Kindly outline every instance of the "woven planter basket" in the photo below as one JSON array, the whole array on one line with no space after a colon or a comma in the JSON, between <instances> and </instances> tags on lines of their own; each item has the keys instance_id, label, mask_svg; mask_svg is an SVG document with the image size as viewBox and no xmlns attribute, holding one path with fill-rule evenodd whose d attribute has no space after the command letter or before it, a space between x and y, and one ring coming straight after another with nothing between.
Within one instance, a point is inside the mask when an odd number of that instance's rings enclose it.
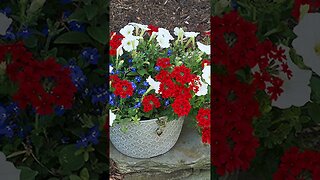
<instances>
[{"instance_id":1,"label":"woven planter basket","mask_svg":"<svg viewBox=\"0 0 320 180\"><path fill-rule=\"evenodd\" d=\"M163 118L140 121L139 125L132 123L128 125L128 131L126 132L121 131L120 125L117 124L110 128L110 139L115 148L123 154L131 157L138 158L149 158L157 156L165 153L173 147L177 141L181 132L182 126L184 121L184 117L182 117L177 120L167 122L165 117L161 117Z\"/></svg>"}]
</instances>

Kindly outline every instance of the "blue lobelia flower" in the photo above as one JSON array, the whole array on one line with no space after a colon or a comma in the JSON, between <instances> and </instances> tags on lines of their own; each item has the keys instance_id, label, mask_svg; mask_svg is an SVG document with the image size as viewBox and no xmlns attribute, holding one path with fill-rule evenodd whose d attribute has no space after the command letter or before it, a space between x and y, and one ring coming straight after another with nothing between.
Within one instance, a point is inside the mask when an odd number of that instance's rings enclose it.
<instances>
[{"instance_id":1,"label":"blue lobelia flower","mask_svg":"<svg viewBox=\"0 0 320 180\"><path fill-rule=\"evenodd\" d=\"M60 0L60 3L64 5L67 4L72 3L72 0Z\"/></svg>"},{"instance_id":2,"label":"blue lobelia flower","mask_svg":"<svg viewBox=\"0 0 320 180\"><path fill-rule=\"evenodd\" d=\"M76 141L76 147L79 148L83 147L84 148L88 146L89 141L87 137L85 136L81 136L79 140Z\"/></svg>"},{"instance_id":3,"label":"blue lobelia flower","mask_svg":"<svg viewBox=\"0 0 320 180\"><path fill-rule=\"evenodd\" d=\"M58 116L62 116L64 114L65 110L63 106L57 106L55 109L55 114Z\"/></svg>"},{"instance_id":4,"label":"blue lobelia flower","mask_svg":"<svg viewBox=\"0 0 320 180\"><path fill-rule=\"evenodd\" d=\"M92 90L91 99L92 103L95 104L100 103L98 102L105 104L109 97L108 94L108 90L106 84L105 86L93 88Z\"/></svg>"},{"instance_id":5,"label":"blue lobelia flower","mask_svg":"<svg viewBox=\"0 0 320 180\"><path fill-rule=\"evenodd\" d=\"M170 101L168 100L165 101L165 106L168 106L170 103Z\"/></svg>"},{"instance_id":6,"label":"blue lobelia flower","mask_svg":"<svg viewBox=\"0 0 320 180\"><path fill-rule=\"evenodd\" d=\"M85 32L85 25L79 22L75 21L72 21L68 23L69 25L70 30L80 32Z\"/></svg>"},{"instance_id":7,"label":"blue lobelia flower","mask_svg":"<svg viewBox=\"0 0 320 180\"><path fill-rule=\"evenodd\" d=\"M135 108L140 108L141 106L141 102L137 102L134 107Z\"/></svg>"},{"instance_id":8,"label":"blue lobelia flower","mask_svg":"<svg viewBox=\"0 0 320 180\"><path fill-rule=\"evenodd\" d=\"M138 92L139 95L143 95L146 91L146 89L139 89Z\"/></svg>"},{"instance_id":9,"label":"blue lobelia flower","mask_svg":"<svg viewBox=\"0 0 320 180\"><path fill-rule=\"evenodd\" d=\"M142 78L140 76L136 76L135 79L136 82L139 83L141 82Z\"/></svg>"},{"instance_id":10,"label":"blue lobelia flower","mask_svg":"<svg viewBox=\"0 0 320 180\"><path fill-rule=\"evenodd\" d=\"M20 108L19 108L17 103L13 102L12 102L7 106L6 107L6 111L9 117L10 116L15 116L19 115L20 111Z\"/></svg>"},{"instance_id":11,"label":"blue lobelia flower","mask_svg":"<svg viewBox=\"0 0 320 180\"><path fill-rule=\"evenodd\" d=\"M67 66L70 68L71 72L71 78L73 83L76 87L78 90L82 90L84 87L87 81L87 77L84 74L82 70L79 66L73 64L72 60L69 64L71 65Z\"/></svg>"},{"instance_id":12,"label":"blue lobelia flower","mask_svg":"<svg viewBox=\"0 0 320 180\"><path fill-rule=\"evenodd\" d=\"M64 11L63 14L63 20L65 20L73 13L71 11L67 10L68 11Z\"/></svg>"},{"instance_id":13,"label":"blue lobelia flower","mask_svg":"<svg viewBox=\"0 0 320 180\"><path fill-rule=\"evenodd\" d=\"M29 28L25 27L23 28L22 29L22 30L17 33L17 36L20 38L24 39L29 38L32 34Z\"/></svg>"},{"instance_id":14,"label":"blue lobelia flower","mask_svg":"<svg viewBox=\"0 0 320 180\"><path fill-rule=\"evenodd\" d=\"M66 137L62 137L61 139L61 143L64 144L68 144L70 140L70 138Z\"/></svg>"},{"instance_id":15,"label":"blue lobelia flower","mask_svg":"<svg viewBox=\"0 0 320 180\"><path fill-rule=\"evenodd\" d=\"M158 71L160 71L160 67L159 66L155 66L155 70Z\"/></svg>"},{"instance_id":16,"label":"blue lobelia flower","mask_svg":"<svg viewBox=\"0 0 320 180\"><path fill-rule=\"evenodd\" d=\"M149 86L149 83L146 81L145 82L144 80L143 85L147 87Z\"/></svg>"},{"instance_id":17,"label":"blue lobelia flower","mask_svg":"<svg viewBox=\"0 0 320 180\"><path fill-rule=\"evenodd\" d=\"M5 7L5 8L0 10L0 13L2 13L6 15L7 16L8 16L12 13L12 9L9 7Z\"/></svg>"},{"instance_id":18,"label":"blue lobelia flower","mask_svg":"<svg viewBox=\"0 0 320 180\"><path fill-rule=\"evenodd\" d=\"M130 64L132 64L133 60L134 59L129 59L128 62Z\"/></svg>"},{"instance_id":19,"label":"blue lobelia flower","mask_svg":"<svg viewBox=\"0 0 320 180\"><path fill-rule=\"evenodd\" d=\"M168 49L167 54L169 56L173 55L172 54L172 50Z\"/></svg>"},{"instance_id":20,"label":"blue lobelia flower","mask_svg":"<svg viewBox=\"0 0 320 180\"><path fill-rule=\"evenodd\" d=\"M116 98L115 94L109 94L109 104L112 106L116 106Z\"/></svg>"},{"instance_id":21,"label":"blue lobelia flower","mask_svg":"<svg viewBox=\"0 0 320 180\"><path fill-rule=\"evenodd\" d=\"M42 34L47 37L49 33L49 30L47 26L43 27L43 29L41 31Z\"/></svg>"},{"instance_id":22,"label":"blue lobelia flower","mask_svg":"<svg viewBox=\"0 0 320 180\"><path fill-rule=\"evenodd\" d=\"M134 90L138 87L137 86L134 82L131 82L132 86Z\"/></svg>"},{"instance_id":23,"label":"blue lobelia flower","mask_svg":"<svg viewBox=\"0 0 320 180\"><path fill-rule=\"evenodd\" d=\"M100 137L100 133L99 129L97 125L95 125L95 126L91 128L87 137L88 141L92 143L93 144L98 144L99 140L97 139Z\"/></svg>"},{"instance_id":24,"label":"blue lobelia flower","mask_svg":"<svg viewBox=\"0 0 320 180\"><path fill-rule=\"evenodd\" d=\"M0 35L1 38L7 40L15 40L16 38L16 36L14 32L13 33L13 29L12 26L10 26L7 31L5 35L1 36L3 35Z\"/></svg>"},{"instance_id":25,"label":"blue lobelia flower","mask_svg":"<svg viewBox=\"0 0 320 180\"><path fill-rule=\"evenodd\" d=\"M136 68L131 68L131 69L132 72L136 72L137 71Z\"/></svg>"},{"instance_id":26,"label":"blue lobelia flower","mask_svg":"<svg viewBox=\"0 0 320 180\"><path fill-rule=\"evenodd\" d=\"M98 64L98 60L100 59L100 56L97 49L95 48L84 48L81 53L81 57L82 57L86 60L91 64L96 64L94 65Z\"/></svg>"}]
</instances>

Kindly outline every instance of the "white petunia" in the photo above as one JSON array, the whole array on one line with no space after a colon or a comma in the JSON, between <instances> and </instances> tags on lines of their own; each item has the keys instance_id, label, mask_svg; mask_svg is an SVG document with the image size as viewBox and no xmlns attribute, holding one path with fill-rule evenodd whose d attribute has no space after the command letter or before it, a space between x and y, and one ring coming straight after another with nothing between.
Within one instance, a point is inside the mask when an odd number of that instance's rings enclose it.
<instances>
[{"instance_id":1,"label":"white petunia","mask_svg":"<svg viewBox=\"0 0 320 180\"><path fill-rule=\"evenodd\" d=\"M112 73L113 69L113 68L110 64L109 66L109 73Z\"/></svg>"},{"instance_id":2,"label":"white petunia","mask_svg":"<svg viewBox=\"0 0 320 180\"><path fill-rule=\"evenodd\" d=\"M190 38L194 38L201 33L193 32L185 32L184 35L185 37Z\"/></svg>"},{"instance_id":3,"label":"white petunia","mask_svg":"<svg viewBox=\"0 0 320 180\"><path fill-rule=\"evenodd\" d=\"M109 111L109 126L112 126L115 119L116 119L116 115L110 110Z\"/></svg>"},{"instance_id":4,"label":"white petunia","mask_svg":"<svg viewBox=\"0 0 320 180\"><path fill-rule=\"evenodd\" d=\"M168 30L163 28L159 28L158 31L157 35L166 38L164 39L173 40L174 39Z\"/></svg>"},{"instance_id":5,"label":"white petunia","mask_svg":"<svg viewBox=\"0 0 320 180\"><path fill-rule=\"evenodd\" d=\"M201 80L200 76L198 76L200 80L199 81L201 85L199 87L199 91L195 94L198 96L206 95L208 92L208 84L205 83L201 81Z\"/></svg>"},{"instance_id":6,"label":"white petunia","mask_svg":"<svg viewBox=\"0 0 320 180\"><path fill-rule=\"evenodd\" d=\"M139 43L138 39L140 38L136 36L131 36L133 35L129 36L128 36L123 39L122 40L121 42L124 50L128 51L126 52L131 52L131 51L136 49Z\"/></svg>"},{"instance_id":7,"label":"white petunia","mask_svg":"<svg viewBox=\"0 0 320 180\"><path fill-rule=\"evenodd\" d=\"M129 36L133 36L132 35L134 28L134 26L130 25L127 25L120 30L120 34L121 34L125 37Z\"/></svg>"},{"instance_id":8,"label":"white petunia","mask_svg":"<svg viewBox=\"0 0 320 180\"><path fill-rule=\"evenodd\" d=\"M161 28L158 29L157 38L156 37L157 41L159 44L161 48L169 48L170 46L170 40L173 40L174 39L171 35L168 30Z\"/></svg>"},{"instance_id":9,"label":"white petunia","mask_svg":"<svg viewBox=\"0 0 320 180\"><path fill-rule=\"evenodd\" d=\"M285 48L285 53L289 69L292 71L292 76L289 80L287 77L282 71L280 74L280 78L285 81L284 82L282 87L283 91L283 93L279 96L277 100L272 102L272 105L280 108L283 109L291 107L292 105L295 106L299 107L305 105L305 103L309 101L310 99L311 88L307 85L309 84L312 73L310 70L305 70L301 69L293 63L289 55L289 48L287 47L281 46L284 50Z\"/></svg>"},{"instance_id":10,"label":"white petunia","mask_svg":"<svg viewBox=\"0 0 320 180\"><path fill-rule=\"evenodd\" d=\"M138 23L137 23L132 22L128 24L131 25L139 29L146 30L150 30L147 25L143 25Z\"/></svg>"},{"instance_id":11,"label":"white petunia","mask_svg":"<svg viewBox=\"0 0 320 180\"><path fill-rule=\"evenodd\" d=\"M184 34L184 32L182 28L175 27L174 30L174 35L179 36L177 37L182 37Z\"/></svg>"},{"instance_id":12,"label":"white petunia","mask_svg":"<svg viewBox=\"0 0 320 180\"><path fill-rule=\"evenodd\" d=\"M207 84L211 85L211 81L210 83L211 79L211 75L210 72L211 66L205 66L203 70L202 71L202 77L205 81Z\"/></svg>"},{"instance_id":13,"label":"white petunia","mask_svg":"<svg viewBox=\"0 0 320 180\"><path fill-rule=\"evenodd\" d=\"M298 25L294 28L294 32L297 36L297 38L293 40L292 45L296 52L303 57L303 61L306 66L310 67L313 71L319 75L320 75L320 22L320 14L318 13L306 13L300 21Z\"/></svg>"},{"instance_id":14,"label":"white petunia","mask_svg":"<svg viewBox=\"0 0 320 180\"><path fill-rule=\"evenodd\" d=\"M198 47L200 50L201 51L207 54L208 55L210 55L211 52L210 45L206 45L199 42L196 42Z\"/></svg>"},{"instance_id":15,"label":"white petunia","mask_svg":"<svg viewBox=\"0 0 320 180\"><path fill-rule=\"evenodd\" d=\"M0 25L1 23L0 30L0 35L6 35L6 33L13 20L12 19L7 17L5 14L1 13L0 14Z\"/></svg>"},{"instance_id":16,"label":"white petunia","mask_svg":"<svg viewBox=\"0 0 320 180\"><path fill-rule=\"evenodd\" d=\"M155 89L155 92L158 93L159 93L160 86L160 82L155 81L153 78L152 79L150 75L146 80L149 84L152 89Z\"/></svg>"},{"instance_id":17,"label":"white petunia","mask_svg":"<svg viewBox=\"0 0 320 180\"><path fill-rule=\"evenodd\" d=\"M157 37L157 41L161 48L169 48L170 47L170 43L168 39L167 39L163 37L159 36Z\"/></svg>"}]
</instances>

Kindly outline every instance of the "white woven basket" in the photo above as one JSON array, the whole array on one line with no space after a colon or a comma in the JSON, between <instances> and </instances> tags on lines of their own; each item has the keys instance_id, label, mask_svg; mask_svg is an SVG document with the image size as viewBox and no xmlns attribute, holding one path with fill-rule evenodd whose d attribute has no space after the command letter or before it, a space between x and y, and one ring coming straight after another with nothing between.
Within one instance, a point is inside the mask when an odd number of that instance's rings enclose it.
<instances>
[{"instance_id":1,"label":"white woven basket","mask_svg":"<svg viewBox=\"0 0 320 180\"><path fill-rule=\"evenodd\" d=\"M165 117L159 119L155 119L140 121L139 125L132 123L128 125L128 132L123 132L118 124L110 128L110 140L117 150L126 155L131 157L138 158L148 158L157 156L165 153L173 147L177 141L181 132L182 126L184 121L184 117L182 117L177 120L167 122ZM165 125L160 125L164 123L162 122L165 122Z\"/></svg>"}]
</instances>

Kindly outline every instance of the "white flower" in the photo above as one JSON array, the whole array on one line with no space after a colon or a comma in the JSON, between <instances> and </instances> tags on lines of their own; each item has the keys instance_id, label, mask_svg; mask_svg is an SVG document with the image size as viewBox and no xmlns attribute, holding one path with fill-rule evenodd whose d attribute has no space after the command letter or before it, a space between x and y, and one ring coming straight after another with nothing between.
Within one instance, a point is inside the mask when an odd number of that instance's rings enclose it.
<instances>
[{"instance_id":1,"label":"white flower","mask_svg":"<svg viewBox=\"0 0 320 180\"><path fill-rule=\"evenodd\" d=\"M7 17L5 14L1 13L0 14L0 25L1 23L0 30L0 35L6 35L7 30L11 24L12 23L12 19Z\"/></svg>"},{"instance_id":2,"label":"white flower","mask_svg":"<svg viewBox=\"0 0 320 180\"><path fill-rule=\"evenodd\" d=\"M170 40L173 40L174 39L171 35L168 30L161 28L159 28L158 31L157 36L158 34L157 39L157 41L159 44L161 48L169 48L170 46Z\"/></svg>"},{"instance_id":3,"label":"white flower","mask_svg":"<svg viewBox=\"0 0 320 180\"><path fill-rule=\"evenodd\" d=\"M151 77L150 75L146 80L149 84L152 89L155 89L156 93L159 93L160 84L161 83L156 81L152 78Z\"/></svg>"},{"instance_id":4,"label":"white flower","mask_svg":"<svg viewBox=\"0 0 320 180\"><path fill-rule=\"evenodd\" d=\"M184 33L185 37L190 38L194 38L201 33L193 32L186 32Z\"/></svg>"},{"instance_id":5,"label":"white flower","mask_svg":"<svg viewBox=\"0 0 320 180\"><path fill-rule=\"evenodd\" d=\"M292 71L292 76L289 80L287 77L283 72L280 74L280 78L285 81L284 82L283 87L282 85L283 92L278 98L277 100L272 102L272 105L283 109L291 107L293 105L299 107L305 105L305 103L309 101L310 99L311 88L307 85L309 84L312 73L310 70L303 70L301 69L293 63L289 55L289 48L287 47L281 46L284 50L285 48L285 53L289 69Z\"/></svg>"},{"instance_id":6,"label":"white flower","mask_svg":"<svg viewBox=\"0 0 320 180\"><path fill-rule=\"evenodd\" d=\"M109 66L109 73L112 73L113 69L113 68L110 64Z\"/></svg>"},{"instance_id":7,"label":"white flower","mask_svg":"<svg viewBox=\"0 0 320 180\"><path fill-rule=\"evenodd\" d=\"M121 29L120 32L123 36L127 37L128 36L132 36L132 35L134 28L132 25L127 25Z\"/></svg>"},{"instance_id":8,"label":"white flower","mask_svg":"<svg viewBox=\"0 0 320 180\"><path fill-rule=\"evenodd\" d=\"M294 32L297 36L297 38L293 40L292 45L296 52L303 57L303 61L306 66L310 67L313 71L319 75L320 75L320 22L320 14L318 13L308 13L304 15L304 16L300 21L298 25L294 28Z\"/></svg>"},{"instance_id":9,"label":"white flower","mask_svg":"<svg viewBox=\"0 0 320 180\"><path fill-rule=\"evenodd\" d=\"M184 32L182 28L175 27L174 30L174 35L179 36L177 37L182 37L184 34Z\"/></svg>"},{"instance_id":10,"label":"white flower","mask_svg":"<svg viewBox=\"0 0 320 180\"><path fill-rule=\"evenodd\" d=\"M211 79L211 77L210 72L211 66L205 66L203 70L202 71L202 77L205 81L207 84L211 85L211 81L210 83Z\"/></svg>"},{"instance_id":11,"label":"white flower","mask_svg":"<svg viewBox=\"0 0 320 180\"><path fill-rule=\"evenodd\" d=\"M117 57L122 56L123 52L123 45L120 45L117 49L116 51L117 55Z\"/></svg>"},{"instance_id":12,"label":"white flower","mask_svg":"<svg viewBox=\"0 0 320 180\"><path fill-rule=\"evenodd\" d=\"M147 25L143 25L138 23L137 23L132 22L128 24L131 25L139 29L146 30L150 30Z\"/></svg>"},{"instance_id":13,"label":"white flower","mask_svg":"<svg viewBox=\"0 0 320 180\"><path fill-rule=\"evenodd\" d=\"M160 36L164 37L165 39L172 40L174 39L168 30L167 30L163 28L159 28L158 31L157 35Z\"/></svg>"},{"instance_id":14,"label":"white flower","mask_svg":"<svg viewBox=\"0 0 320 180\"><path fill-rule=\"evenodd\" d=\"M136 36L131 36L133 35L129 36L128 36L123 39L122 40L121 42L124 50L128 51L126 52L131 52L131 51L136 49L139 43L138 39L140 38Z\"/></svg>"},{"instance_id":15,"label":"white flower","mask_svg":"<svg viewBox=\"0 0 320 180\"><path fill-rule=\"evenodd\" d=\"M208 84L205 83L201 81L201 79L199 75L198 78L199 76L199 81L201 85L199 87L199 91L195 94L198 96L206 95L208 92Z\"/></svg>"},{"instance_id":16,"label":"white flower","mask_svg":"<svg viewBox=\"0 0 320 180\"><path fill-rule=\"evenodd\" d=\"M208 55L210 55L211 52L210 45L206 45L199 42L196 42L198 47L200 50L201 51L207 54Z\"/></svg>"},{"instance_id":17,"label":"white flower","mask_svg":"<svg viewBox=\"0 0 320 180\"><path fill-rule=\"evenodd\" d=\"M109 125L112 126L115 119L116 119L116 115L110 110L109 111Z\"/></svg>"}]
</instances>

